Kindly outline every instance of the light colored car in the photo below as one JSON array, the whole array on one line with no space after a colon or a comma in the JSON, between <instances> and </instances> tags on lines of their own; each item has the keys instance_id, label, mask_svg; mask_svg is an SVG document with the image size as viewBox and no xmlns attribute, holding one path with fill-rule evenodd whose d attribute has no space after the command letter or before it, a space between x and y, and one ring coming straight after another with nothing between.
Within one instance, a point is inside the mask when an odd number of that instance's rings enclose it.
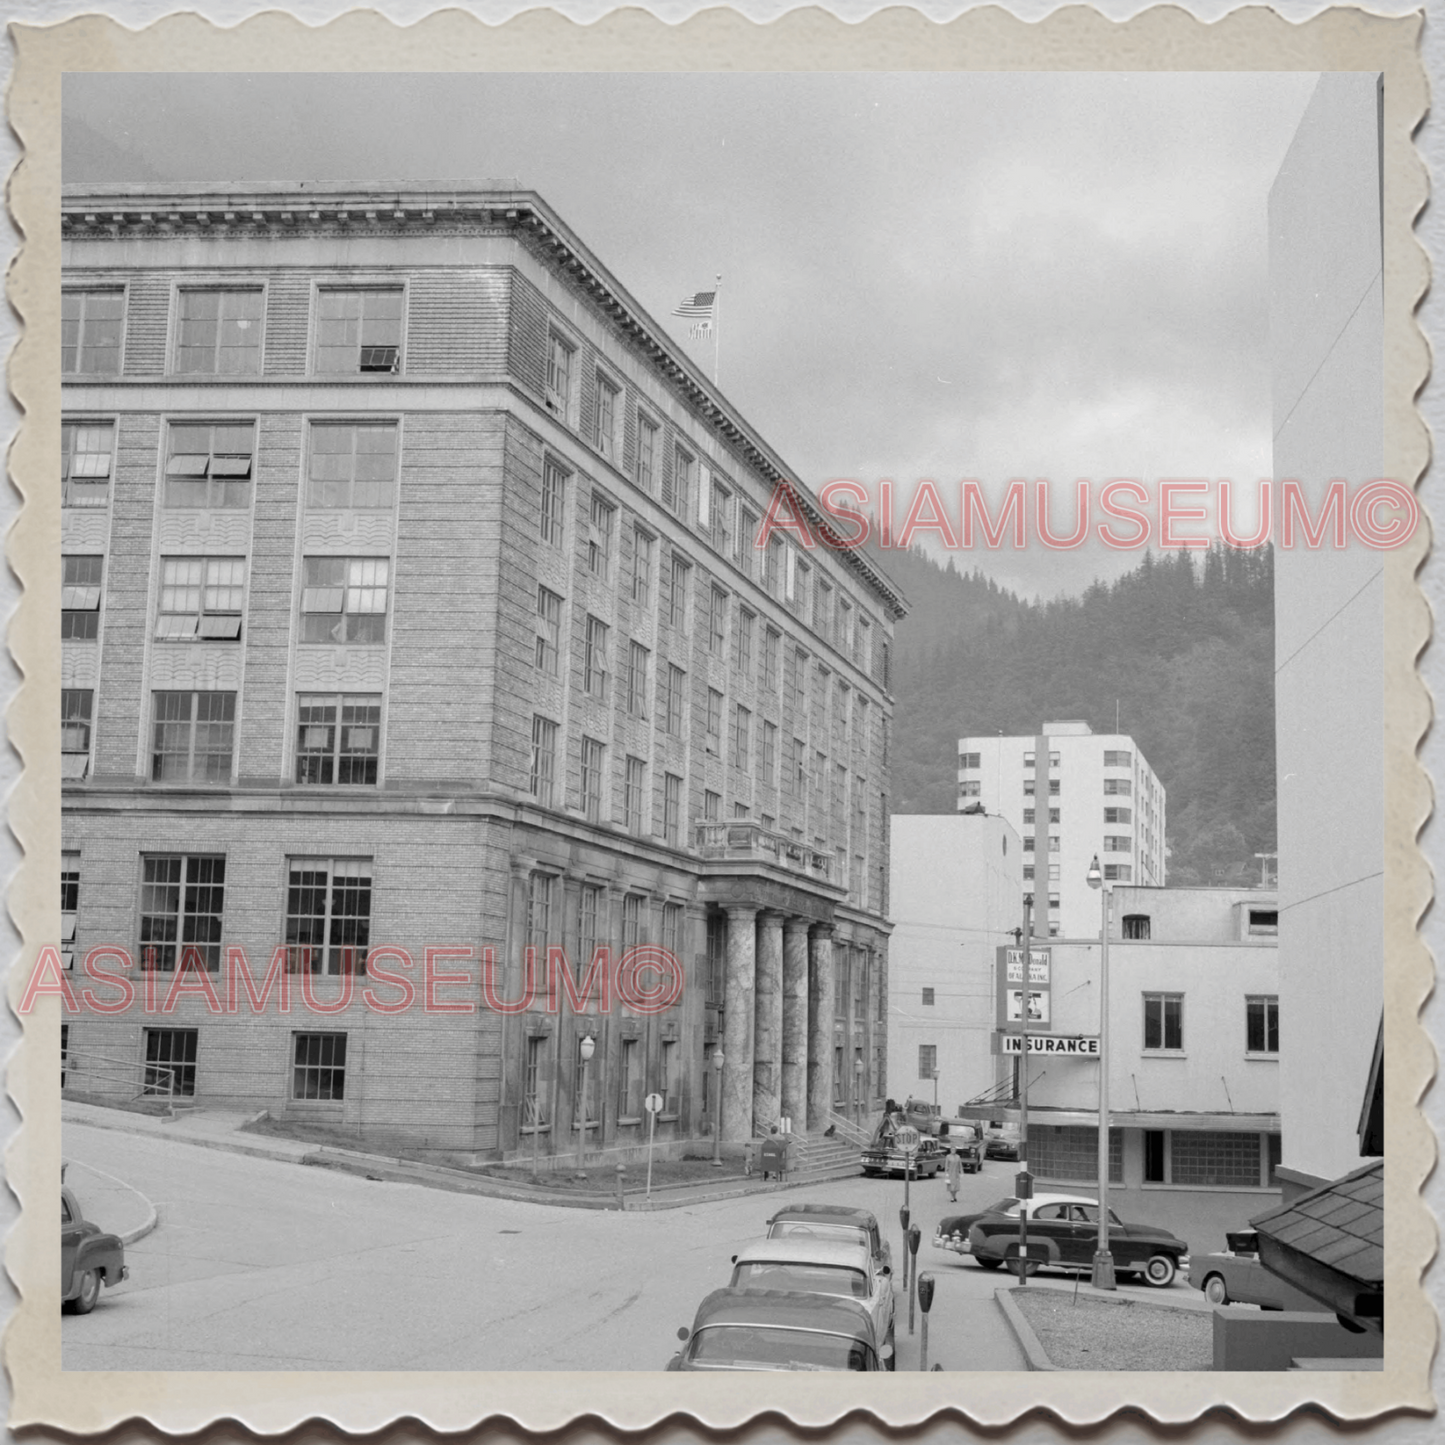
<instances>
[{"instance_id":1,"label":"light colored car","mask_svg":"<svg viewBox=\"0 0 1445 1445\"><path fill-rule=\"evenodd\" d=\"M767 1221L769 1238L793 1237L844 1240L866 1240L877 1266L891 1268L891 1245L882 1235L876 1216L870 1211L843 1205L807 1202L785 1206L775 1212Z\"/></svg>"},{"instance_id":2,"label":"light colored car","mask_svg":"<svg viewBox=\"0 0 1445 1445\"><path fill-rule=\"evenodd\" d=\"M876 1265L871 1251L863 1240L851 1241L810 1239L793 1236L759 1241L745 1247L733 1257L733 1272L729 1284L733 1289L753 1289L820 1294L854 1300L865 1306L872 1322L878 1353L886 1369L894 1368L894 1297L890 1269Z\"/></svg>"},{"instance_id":3,"label":"light colored car","mask_svg":"<svg viewBox=\"0 0 1445 1445\"><path fill-rule=\"evenodd\" d=\"M1202 1291L1207 1299L1215 1305L1254 1304L1265 1310L1324 1311L1320 1303L1264 1268L1257 1255L1257 1236L1254 1231L1239 1231L1226 1234L1227 1250L1190 1259L1188 1283Z\"/></svg>"},{"instance_id":4,"label":"light colored car","mask_svg":"<svg viewBox=\"0 0 1445 1445\"><path fill-rule=\"evenodd\" d=\"M726 1288L713 1291L699 1305L692 1330L682 1326L677 1335L686 1344L665 1367L670 1371L746 1370L751 1371L877 1371L881 1369L871 1318L866 1306L854 1299L815 1293Z\"/></svg>"},{"instance_id":5,"label":"light colored car","mask_svg":"<svg viewBox=\"0 0 1445 1445\"><path fill-rule=\"evenodd\" d=\"M95 1224L85 1220L77 1199L64 1183L62 1174L61 1201L61 1306L77 1314L89 1314L99 1301L102 1285L114 1287L127 1277L123 1244L117 1236L104 1232Z\"/></svg>"}]
</instances>

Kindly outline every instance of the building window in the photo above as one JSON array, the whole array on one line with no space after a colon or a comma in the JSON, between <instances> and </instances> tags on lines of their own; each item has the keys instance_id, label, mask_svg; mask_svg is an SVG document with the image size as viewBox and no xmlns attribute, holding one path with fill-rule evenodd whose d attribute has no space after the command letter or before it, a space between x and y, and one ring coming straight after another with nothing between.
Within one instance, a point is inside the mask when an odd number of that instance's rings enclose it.
<instances>
[{"instance_id":1,"label":"building window","mask_svg":"<svg viewBox=\"0 0 1445 1445\"><path fill-rule=\"evenodd\" d=\"M778 685L778 658L780 643L780 634L770 627L765 630L763 642L762 669L762 688L766 691L775 693Z\"/></svg>"},{"instance_id":2,"label":"building window","mask_svg":"<svg viewBox=\"0 0 1445 1445\"><path fill-rule=\"evenodd\" d=\"M122 289L102 290L67 290L62 293L62 374L116 375L120 372L121 341L124 323L125 295Z\"/></svg>"},{"instance_id":3,"label":"building window","mask_svg":"<svg viewBox=\"0 0 1445 1445\"><path fill-rule=\"evenodd\" d=\"M918 1076L920 1080L932 1080L937 1068L937 1045L927 1044L918 1046Z\"/></svg>"},{"instance_id":4,"label":"building window","mask_svg":"<svg viewBox=\"0 0 1445 1445\"><path fill-rule=\"evenodd\" d=\"M298 724L295 780L299 784L376 785L378 778L381 696L377 694L303 694L298 696Z\"/></svg>"},{"instance_id":5,"label":"building window","mask_svg":"<svg viewBox=\"0 0 1445 1445\"><path fill-rule=\"evenodd\" d=\"M649 602L652 582L654 538L639 528L634 528L632 594L633 603L645 608Z\"/></svg>"},{"instance_id":6,"label":"building window","mask_svg":"<svg viewBox=\"0 0 1445 1445\"><path fill-rule=\"evenodd\" d=\"M175 369L180 374L243 375L260 373L263 294L259 288L241 290L187 289L180 290Z\"/></svg>"},{"instance_id":7,"label":"building window","mask_svg":"<svg viewBox=\"0 0 1445 1445\"><path fill-rule=\"evenodd\" d=\"M195 1091L198 1033L197 1029L146 1028L145 1033L145 1068L143 1092L147 1095L194 1097Z\"/></svg>"},{"instance_id":8,"label":"building window","mask_svg":"<svg viewBox=\"0 0 1445 1445\"><path fill-rule=\"evenodd\" d=\"M534 1035L527 1037L524 1067L523 1131L533 1131L547 1127L547 1109L542 1087L545 1074L546 1053L549 1041L545 1035Z\"/></svg>"},{"instance_id":9,"label":"building window","mask_svg":"<svg viewBox=\"0 0 1445 1445\"><path fill-rule=\"evenodd\" d=\"M561 627L562 598L545 587L538 586L535 658L535 664L538 670L550 676L558 676Z\"/></svg>"},{"instance_id":10,"label":"building window","mask_svg":"<svg viewBox=\"0 0 1445 1445\"><path fill-rule=\"evenodd\" d=\"M1129 824L1132 820L1132 810L1128 807L1105 807L1104 812L1104 823L1121 824Z\"/></svg>"},{"instance_id":11,"label":"building window","mask_svg":"<svg viewBox=\"0 0 1445 1445\"><path fill-rule=\"evenodd\" d=\"M73 850L64 850L61 856L61 925L62 967L67 970L73 970L80 878L80 852Z\"/></svg>"},{"instance_id":12,"label":"building window","mask_svg":"<svg viewBox=\"0 0 1445 1445\"><path fill-rule=\"evenodd\" d=\"M164 495L167 508L198 509L242 509L250 506L255 444L255 426L248 423L174 423L168 428Z\"/></svg>"},{"instance_id":13,"label":"building window","mask_svg":"<svg viewBox=\"0 0 1445 1445\"><path fill-rule=\"evenodd\" d=\"M935 989L931 987L924 987L922 990L922 1006L935 1006Z\"/></svg>"},{"instance_id":14,"label":"building window","mask_svg":"<svg viewBox=\"0 0 1445 1445\"><path fill-rule=\"evenodd\" d=\"M293 1082L292 1097L297 1100L340 1101L344 1099L347 1034L343 1032L299 1032L293 1035Z\"/></svg>"},{"instance_id":15,"label":"building window","mask_svg":"<svg viewBox=\"0 0 1445 1445\"><path fill-rule=\"evenodd\" d=\"M1098 1174L1098 1134L1096 1126L1036 1125L1031 1121L1028 1140L1029 1166L1036 1178L1064 1181L1095 1182ZM1111 1182L1122 1184L1123 1129L1109 1129L1109 1176ZM1084 1206L1093 1211L1093 1222L1097 1223L1097 1206Z\"/></svg>"},{"instance_id":16,"label":"building window","mask_svg":"<svg viewBox=\"0 0 1445 1445\"><path fill-rule=\"evenodd\" d=\"M1106 767L1132 767L1132 753L1126 750L1105 750L1102 764Z\"/></svg>"},{"instance_id":17,"label":"building window","mask_svg":"<svg viewBox=\"0 0 1445 1445\"><path fill-rule=\"evenodd\" d=\"M865 674L870 674L872 666L872 623L866 618L860 616L855 633L854 661Z\"/></svg>"},{"instance_id":18,"label":"building window","mask_svg":"<svg viewBox=\"0 0 1445 1445\"><path fill-rule=\"evenodd\" d=\"M704 822L716 822L720 820L721 812L721 795L711 790L705 790L704 795Z\"/></svg>"},{"instance_id":19,"label":"building window","mask_svg":"<svg viewBox=\"0 0 1445 1445\"><path fill-rule=\"evenodd\" d=\"M1103 852L1132 852L1132 838L1127 835L1105 835L1103 841Z\"/></svg>"},{"instance_id":20,"label":"building window","mask_svg":"<svg viewBox=\"0 0 1445 1445\"><path fill-rule=\"evenodd\" d=\"M1022 877L1024 881L1033 881L1035 877L1035 869L1033 864L1023 865L1022 872ZM1025 851L1031 851L1028 847L1029 840L1025 839Z\"/></svg>"},{"instance_id":21,"label":"building window","mask_svg":"<svg viewBox=\"0 0 1445 1445\"><path fill-rule=\"evenodd\" d=\"M709 688L707 698L707 709L705 731L705 747L707 752L720 755L722 713L723 707L723 694L715 689Z\"/></svg>"},{"instance_id":22,"label":"building window","mask_svg":"<svg viewBox=\"0 0 1445 1445\"><path fill-rule=\"evenodd\" d=\"M731 554L731 533L729 529L731 502L731 495L727 488L715 480L712 485L711 500L710 530L714 547L725 557Z\"/></svg>"},{"instance_id":23,"label":"building window","mask_svg":"<svg viewBox=\"0 0 1445 1445\"><path fill-rule=\"evenodd\" d=\"M751 734L751 711L740 705L736 705L734 711L732 745L732 763L735 768L746 770L749 766Z\"/></svg>"},{"instance_id":24,"label":"building window","mask_svg":"<svg viewBox=\"0 0 1445 1445\"><path fill-rule=\"evenodd\" d=\"M529 790L542 807L552 807L555 772L557 724L537 714L533 719Z\"/></svg>"},{"instance_id":25,"label":"building window","mask_svg":"<svg viewBox=\"0 0 1445 1445\"><path fill-rule=\"evenodd\" d=\"M616 460L616 427L619 410L618 404L619 389L601 373L597 375L594 441L598 451L609 460Z\"/></svg>"},{"instance_id":26,"label":"building window","mask_svg":"<svg viewBox=\"0 0 1445 1445\"><path fill-rule=\"evenodd\" d=\"M1147 993L1143 995L1144 1017L1144 1050L1182 1051L1182 994Z\"/></svg>"},{"instance_id":27,"label":"building window","mask_svg":"<svg viewBox=\"0 0 1445 1445\"><path fill-rule=\"evenodd\" d=\"M369 425L318 423L311 425L307 504L313 510L387 510L393 506L397 469L397 428L393 424Z\"/></svg>"},{"instance_id":28,"label":"building window","mask_svg":"<svg viewBox=\"0 0 1445 1445\"><path fill-rule=\"evenodd\" d=\"M162 782L195 782L228 783L231 777L236 693L228 692L157 691L153 695L154 714L151 780Z\"/></svg>"},{"instance_id":29,"label":"building window","mask_svg":"<svg viewBox=\"0 0 1445 1445\"><path fill-rule=\"evenodd\" d=\"M831 637L832 613L832 596L833 590L830 584L820 578L814 594L813 617L813 629L824 639Z\"/></svg>"},{"instance_id":30,"label":"building window","mask_svg":"<svg viewBox=\"0 0 1445 1445\"><path fill-rule=\"evenodd\" d=\"M664 800L663 831L665 842L677 847L680 842L681 808L682 796L682 778L676 775L664 774Z\"/></svg>"},{"instance_id":31,"label":"building window","mask_svg":"<svg viewBox=\"0 0 1445 1445\"><path fill-rule=\"evenodd\" d=\"M1122 920L1122 935L1124 939L1141 940L1148 940L1151 936L1151 916L1144 914L1125 914Z\"/></svg>"},{"instance_id":32,"label":"building window","mask_svg":"<svg viewBox=\"0 0 1445 1445\"><path fill-rule=\"evenodd\" d=\"M1278 936L1278 910L1248 909L1247 933L1251 936Z\"/></svg>"},{"instance_id":33,"label":"building window","mask_svg":"<svg viewBox=\"0 0 1445 1445\"><path fill-rule=\"evenodd\" d=\"M767 786L774 786L776 782L777 762L777 726L764 720L762 731L760 778Z\"/></svg>"},{"instance_id":34,"label":"building window","mask_svg":"<svg viewBox=\"0 0 1445 1445\"><path fill-rule=\"evenodd\" d=\"M583 884L579 901L578 962L589 966L599 945L599 919L602 915L604 891L600 885ZM540 951L545 947L547 941L544 929L532 939ZM533 875L544 879L547 875Z\"/></svg>"},{"instance_id":35,"label":"building window","mask_svg":"<svg viewBox=\"0 0 1445 1445\"><path fill-rule=\"evenodd\" d=\"M977 752L960 752L959 757L959 762L958 766L962 769L978 769L981 765L981 754Z\"/></svg>"},{"instance_id":36,"label":"building window","mask_svg":"<svg viewBox=\"0 0 1445 1445\"><path fill-rule=\"evenodd\" d=\"M685 516L688 503L693 494L696 469L696 459L679 445L674 450L674 464L672 476L664 476L662 498L663 505L679 516Z\"/></svg>"},{"instance_id":37,"label":"building window","mask_svg":"<svg viewBox=\"0 0 1445 1445\"><path fill-rule=\"evenodd\" d=\"M629 646L626 681L626 703L628 715L640 718L646 718L646 696L649 650L638 641L630 641Z\"/></svg>"},{"instance_id":38,"label":"building window","mask_svg":"<svg viewBox=\"0 0 1445 1445\"><path fill-rule=\"evenodd\" d=\"M756 619L755 615L745 609L740 608L734 635L734 661L735 669L741 678L747 678L752 670L753 642Z\"/></svg>"},{"instance_id":39,"label":"building window","mask_svg":"<svg viewBox=\"0 0 1445 1445\"><path fill-rule=\"evenodd\" d=\"M79 779L85 776L88 766L90 752L94 693L92 689L62 689L61 696L62 779Z\"/></svg>"},{"instance_id":40,"label":"building window","mask_svg":"<svg viewBox=\"0 0 1445 1445\"><path fill-rule=\"evenodd\" d=\"M662 946L674 959L681 959L683 947L683 933L684 905L677 903L667 903L663 905L662 920Z\"/></svg>"},{"instance_id":41,"label":"building window","mask_svg":"<svg viewBox=\"0 0 1445 1445\"><path fill-rule=\"evenodd\" d=\"M779 537L770 537L764 556L764 585L767 592L774 597L779 597L783 573L782 556L783 543Z\"/></svg>"},{"instance_id":42,"label":"building window","mask_svg":"<svg viewBox=\"0 0 1445 1445\"><path fill-rule=\"evenodd\" d=\"M1117 864L1111 863L1104 865L1104 876L1107 881L1116 881L1128 883L1132 881L1132 864Z\"/></svg>"},{"instance_id":43,"label":"building window","mask_svg":"<svg viewBox=\"0 0 1445 1445\"><path fill-rule=\"evenodd\" d=\"M591 696L605 699L608 670L608 626L590 614L586 621L584 640L584 692Z\"/></svg>"},{"instance_id":44,"label":"building window","mask_svg":"<svg viewBox=\"0 0 1445 1445\"><path fill-rule=\"evenodd\" d=\"M643 940L642 918L643 912L643 898L636 894L625 894L622 900L621 943L623 955L638 947Z\"/></svg>"},{"instance_id":45,"label":"building window","mask_svg":"<svg viewBox=\"0 0 1445 1445\"><path fill-rule=\"evenodd\" d=\"M156 638L169 641L194 640L236 640L240 637L245 590L245 561L241 558L163 558Z\"/></svg>"},{"instance_id":46,"label":"building window","mask_svg":"<svg viewBox=\"0 0 1445 1445\"><path fill-rule=\"evenodd\" d=\"M103 506L107 504L112 462L113 428L109 423L81 425L62 425L62 506Z\"/></svg>"},{"instance_id":47,"label":"building window","mask_svg":"<svg viewBox=\"0 0 1445 1445\"><path fill-rule=\"evenodd\" d=\"M690 565L678 553L672 553L670 565L667 617L670 626L680 629L685 628L690 572Z\"/></svg>"},{"instance_id":48,"label":"building window","mask_svg":"<svg viewBox=\"0 0 1445 1445\"><path fill-rule=\"evenodd\" d=\"M221 938L225 876L225 858L212 856L151 855L143 857L138 959L142 970L174 972L179 957L184 967L202 966L208 972L219 972L221 957Z\"/></svg>"},{"instance_id":49,"label":"building window","mask_svg":"<svg viewBox=\"0 0 1445 1445\"><path fill-rule=\"evenodd\" d=\"M549 457L544 461L540 500L540 535L543 541L555 546L562 546L564 531L564 503L566 472Z\"/></svg>"},{"instance_id":50,"label":"building window","mask_svg":"<svg viewBox=\"0 0 1445 1445\"><path fill-rule=\"evenodd\" d=\"M1256 1133L1213 1131L1173 1130L1169 1132L1169 1183L1178 1186L1208 1186L1259 1187L1261 1182L1260 1136Z\"/></svg>"},{"instance_id":51,"label":"building window","mask_svg":"<svg viewBox=\"0 0 1445 1445\"><path fill-rule=\"evenodd\" d=\"M642 1113L642 1095L641 1040L633 1038L621 1039L619 1070L618 1124L639 1123Z\"/></svg>"},{"instance_id":52,"label":"building window","mask_svg":"<svg viewBox=\"0 0 1445 1445\"><path fill-rule=\"evenodd\" d=\"M403 309L403 293L400 288L354 289L321 288L318 297L317 320L316 372L327 374L394 373L400 370Z\"/></svg>"},{"instance_id":53,"label":"building window","mask_svg":"<svg viewBox=\"0 0 1445 1445\"><path fill-rule=\"evenodd\" d=\"M570 418L572 383L575 354L575 348L556 332L550 332L548 342L545 393L546 408L565 421Z\"/></svg>"},{"instance_id":54,"label":"building window","mask_svg":"<svg viewBox=\"0 0 1445 1445\"><path fill-rule=\"evenodd\" d=\"M639 412L638 421L636 469L637 483L642 490L651 495L654 490L656 467L658 426Z\"/></svg>"},{"instance_id":55,"label":"building window","mask_svg":"<svg viewBox=\"0 0 1445 1445\"><path fill-rule=\"evenodd\" d=\"M60 1028L61 1077L60 1084L62 1091L66 1085L67 1069L69 1049L69 1024L62 1021Z\"/></svg>"},{"instance_id":56,"label":"building window","mask_svg":"<svg viewBox=\"0 0 1445 1445\"><path fill-rule=\"evenodd\" d=\"M806 755L806 745L803 739L795 737L792 740L792 755L789 772L794 797L800 801L805 797L807 780Z\"/></svg>"},{"instance_id":57,"label":"building window","mask_svg":"<svg viewBox=\"0 0 1445 1445\"><path fill-rule=\"evenodd\" d=\"M981 796L981 783L977 780L966 780L958 783L958 797L963 798L976 798ZM1024 822L1032 822L1032 810L1025 810Z\"/></svg>"},{"instance_id":58,"label":"building window","mask_svg":"<svg viewBox=\"0 0 1445 1445\"><path fill-rule=\"evenodd\" d=\"M668 735L680 738L683 732L684 700L685 694L686 676L685 671L669 663L665 687L664 704L665 727Z\"/></svg>"},{"instance_id":59,"label":"building window","mask_svg":"<svg viewBox=\"0 0 1445 1445\"><path fill-rule=\"evenodd\" d=\"M1249 996L1246 1000L1246 1051L1252 1053L1278 1054L1279 1048L1278 996Z\"/></svg>"},{"instance_id":60,"label":"building window","mask_svg":"<svg viewBox=\"0 0 1445 1445\"><path fill-rule=\"evenodd\" d=\"M727 593L714 585L710 592L709 624L708 635L710 651L717 656L723 656L726 644L727 606Z\"/></svg>"},{"instance_id":61,"label":"building window","mask_svg":"<svg viewBox=\"0 0 1445 1445\"><path fill-rule=\"evenodd\" d=\"M1104 795L1130 796L1132 789L1132 780L1126 779L1105 778L1103 785Z\"/></svg>"},{"instance_id":62,"label":"building window","mask_svg":"<svg viewBox=\"0 0 1445 1445\"><path fill-rule=\"evenodd\" d=\"M379 644L385 642L390 560L383 558L307 557L303 559L301 643L346 644Z\"/></svg>"},{"instance_id":63,"label":"building window","mask_svg":"<svg viewBox=\"0 0 1445 1445\"><path fill-rule=\"evenodd\" d=\"M600 494L594 492L591 499L587 551L588 569L595 575L605 579L609 573L612 550L615 507Z\"/></svg>"},{"instance_id":64,"label":"building window","mask_svg":"<svg viewBox=\"0 0 1445 1445\"><path fill-rule=\"evenodd\" d=\"M624 804L625 808L625 827L630 834L641 834L643 827L643 812L645 765L643 759L629 756L626 763Z\"/></svg>"},{"instance_id":65,"label":"building window","mask_svg":"<svg viewBox=\"0 0 1445 1445\"><path fill-rule=\"evenodd\" d=\"M680 1111L680 1081L677 1064L678 1044L677 1039L663 1039L660 1045L658 1086L657 1090L663 1097L662 1118L676 1117Z\"/></svg>"},{"instance_id":66,"label":"building window","mask_svg":"<svg viewBox=\"0 0 1445 1445\"><path fill-rule=\"evenodd\" d=\"M737 532L735 550L735 559L740 570L748 577L753 577L753 556L758 523L757 516L739 502Z\"/></svg>"},{"instance_id":67,"label":"building window","mask_svg":"<svg viewBox=\"0 0 1445 1445\"><path fill-rule=\"evenodd\" d=\"M97 639L103 566L103 557L98 555L68 555L62 557L62 619L61 636L63 640L93 640Z\"/></svg>"},{"instance_id":68,"label":"building window","mask_svg":"<svg viewBox=\"0 0 1445 1445\"><path fill-rule=\"evenodd\" d=\"M557 882L555 875L534 871L529 876L527 907L527 944L537 949L539 960L545 961L545 951L554 938L552 915ZM601 895L601 888L583 888L583 920L585 925L587 900L589 892L593 895L594 905L592 917L592 941L595 947L596 933L596 901ZM590 959L590 950L585 956Z\"/></svg>"},{"instance_id":69,"label":"building window","mask_svg":"<svg viewBox=\"0 0 1445 1445\"><path fill-rule=\"evenodd\" d=\"M599 740L584 736L581 745L581 791L582 809L589 822L597 822L601 815L604 761L605 753L604 744Z\"/></svg>"},{"instance_id":70,"label":"building window","mask_svg":"<svg viewBox=\"0 0 1445 1445\"><path fill-rule=\"evenodd\" d=\"M289 858L285 931L289 972L335 975L365 973L369 938L372 884L372 861L368 859Z\"/></svg>"}]
</instances>

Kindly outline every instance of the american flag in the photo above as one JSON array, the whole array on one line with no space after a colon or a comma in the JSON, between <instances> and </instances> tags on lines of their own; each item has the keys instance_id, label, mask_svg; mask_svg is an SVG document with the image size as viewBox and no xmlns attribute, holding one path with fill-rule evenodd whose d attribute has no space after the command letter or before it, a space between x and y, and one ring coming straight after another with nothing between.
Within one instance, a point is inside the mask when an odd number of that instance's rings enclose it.
<instances>
[{"instance_id":1,"label":"american flag","mask_svg":"<svg viewBox=\"0 0 1445 1445\"><path fill-rule=\"evenodd\" d=\"M711 321L716 295L716 289L697 293L684 299L674 310L675 316L705 319Z\"/></svg>"}]
</instances>

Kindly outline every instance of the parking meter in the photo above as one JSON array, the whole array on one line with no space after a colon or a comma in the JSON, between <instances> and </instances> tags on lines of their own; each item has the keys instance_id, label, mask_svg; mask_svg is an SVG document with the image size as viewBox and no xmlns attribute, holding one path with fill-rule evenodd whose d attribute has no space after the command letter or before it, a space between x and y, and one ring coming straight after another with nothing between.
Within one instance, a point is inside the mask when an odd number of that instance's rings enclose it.
<instances>
[{"instance_id":1,"label":"parking meter","mask_svg":"<svg viewBox=\"0 0 1445 1445\"><path fill-rule=\"evenodd\" d=\"M900 1207L899 1216L903 1242L902 1255L902 1286L906 1291L909 1281L909 1257L907 1247L908 1233L911 1216L909 1208L906 1204Z\"/></svg>"},{"instance_id":2,"label":"parking meter","mask_svg":"<svg viewBox=\"0 0 1445 1445\"><path fill-rule=\"evenodd\" d=\"M910 1336L914 1331L915 1323L915 1308L917 1277L916 1255L921 1241L921 1229L915 1224L908 1229L906 1241L910 1262L909 1325Z\"/></svg>"},{"instance_id":3,"label":"parking meter","mask_svg":"<svg viewBox=\"0 0 1445 1445\"><path fill-rule=\"evenodd\" d=\"M928 1330L929 1314L934 1297L935 1277L931 1274L923 1274L918 1281L918 1302L922 1311L920 1369L924 1371L928 1370Z\"/></svg>"},{"instance_id":4,"label":"parking meter","mask_svg":"<svg viewBox=\"0 0 1445 1445\"><path fill-rule=\"evenodd\" d=\"M1015 1191L1016 1197L1022 1200L1031 1199L1033 1194L1032 1188L1033 1176L1026 1168L1018 1172L1015 1177Z\"/></svg>"}]
</instances>

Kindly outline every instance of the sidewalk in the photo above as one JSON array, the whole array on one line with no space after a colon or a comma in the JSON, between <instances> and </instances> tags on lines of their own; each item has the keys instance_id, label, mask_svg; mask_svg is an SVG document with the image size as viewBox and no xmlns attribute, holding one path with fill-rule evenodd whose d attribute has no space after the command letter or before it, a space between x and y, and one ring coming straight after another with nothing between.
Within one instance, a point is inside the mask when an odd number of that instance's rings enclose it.
<instances>
[{"instance_id":1,"label":"sidewalk","mask_svg":"<svg viewBox=\"0 0 1445 1445\"><path fill-rule=\"evenodd\" d=\"M543 1188L459 1169L336 1147L243 1132L243 1128L256 1114L206 1109L183 1110L173 1119L62 1099L62 1120L283 1162L340 1169L374 1178L533 1203L584 1209L616 1209L616 1192L572 1193ZM637 1166L630 1166L626 1205L628 1212L675 1208L748 1195L796 1189L796 1183L736 1176L696 1183L654 1187L650 1201L636 1188Z\"/></svg>"},{"instance_id":2,"label":"sidewalk","mask_svg":"<svg viewBox=\"0 0 1445 1445\"><path fill-rule=\"evenodd\" d=\"M107 1232L119 1236L123 1244L129 1245L149 1234L157 1225L157 1212L153 1203L137 1189L121 1180L79 1160L68 1159L64 1175L65 1183L80 1204L84 1218Z\"/></svg>"}]
</instances>

